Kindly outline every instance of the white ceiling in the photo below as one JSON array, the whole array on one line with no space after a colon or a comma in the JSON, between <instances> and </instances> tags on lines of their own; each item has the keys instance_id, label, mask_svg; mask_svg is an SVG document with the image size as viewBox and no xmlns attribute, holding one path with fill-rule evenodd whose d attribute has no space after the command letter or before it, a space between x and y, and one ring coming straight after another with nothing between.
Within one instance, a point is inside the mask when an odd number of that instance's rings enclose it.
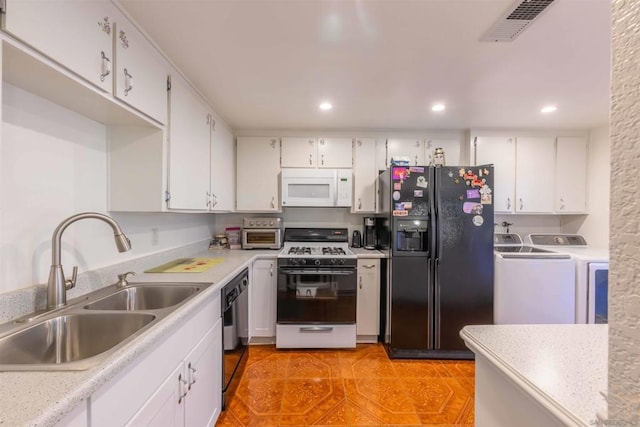
<instances>
[{"instance_id":1,"label":"white ceiling","mask_svg":"<svg viewBox=\"0 0 640 427\"><path fill-rule=\"evenodd\" d=\"M140 25L207 98L212 106L234 129L407 129L544 128L586 129L607 123L609 114L610 34L610 0L557 0L512 43L483 43L478 40L514 2L510 0L160 0L120 0L120 4ZM550 103L558 105L557 113L542 115L539 108ZM445 102L447 110L436 114L430 108L433 101ZM335 107L329 112L319 112L318 104L329 99Z\"/></svg>"}]
</instances>

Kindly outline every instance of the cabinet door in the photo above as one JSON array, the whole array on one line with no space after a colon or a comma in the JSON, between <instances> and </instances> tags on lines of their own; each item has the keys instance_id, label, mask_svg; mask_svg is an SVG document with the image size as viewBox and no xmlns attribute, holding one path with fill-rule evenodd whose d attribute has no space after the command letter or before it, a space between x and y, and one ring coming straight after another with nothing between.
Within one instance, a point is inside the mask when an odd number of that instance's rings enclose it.
<instances>
[{"instance_id":1,"label":"cabinet door","mask_svg":"<svg viewBox=\"0 0 640 427\"><path fill-rule=\"evenodd\" d=\"M280 165L280 144L277 137L238 137L237 142L236 187L236 211L245 211L276 212L280 211L279 183Z\"/></svg>"},{"instance_id":2,"label":"cabinet door","mask_svg":"<svg viewBox=\"0 0 640 427\"><path fill-rule=\"evenodd\" d=\"M515 205L515 187L516 171L515 167L516 147L514 138L504 137L477 137L474 148L475 152L475 165L490 164L494 164L494 181L493 198L495 213L513 213Z\"/></svg>"},{"instance_id":3,"label":"cabinet door","mask_svg":"<svg viewBox=\"0 0 640 427\"><path fill-rule=\"evenodd\" d=\"M221 411L222 402L222 320L218 319L216 323L187 357L185 361L185 373L187 381L187 392L185 414L185 426L214 426Z\"/></svg>"},{"instance_id":4,"label":"cabinet door","mask_svg":"<svg viewBox=\"0 0 640 427\"><path fill-rule=\"evenodd\" d=\"M587 177L587 142L586 138L580 137L559 137L557 140L556 151L556 160L555 211L559 213L583 213L587 212L586 201Z\"/></svg>"},{"instance_id":5,"label":"cabinet door","mask_svg":"<svg viewBox=\"0 0 640 427\"><path fill-rule=\"evenodd\" d=\"M555 164L555 137L532 137L522 138L518 137L516 141L516 213L551 213L553 209L553 196Z\"/></svg>"},{"instance_id":6,"label":"cabinet door","mask_svg":"<svg viewBox=\"0 0 640 427\"><path fill-rule=\"evenodd\" d=\"M410 165L424 165L425 163L423 144L421 140L416 138L417 139L387 139L387 167L389 167L392 158L396 158L400 157L409 159Z\"/></svg>"},{"instance_id":7,"label":"cabinet door","mask_svg":"<svg viewBox=\"0 0 640 427\"><path fill-rule=\"evenodd\" d=\"M210 177L210 128L211 116L208 108L190 88L186 82L177 75L172 80L169 94L170 104L169 139L169 185L170 199L167 206L172 209L199 210L207 210L209 205Z\"/></svg>"},{"instance_id":8,"label":"cabinet door","mask_svg":"<svg viewBox=\"0 0 640 427\"><path fill-rule=\"evenodd\" d=\"M312 138L282 137L281 167L313 168L317 166L317 140Z\"/></svg>"},{"instance_id":9,"label":"cabinet door","mask_svg":"<svg viewBox=\"0 0 640 427\"><path fill-rule=\"evenodd\" d=\"M459 139L434 138L425 140L425 164L433 164L433 156L435 148L443 148L445 155L445 166L467 165L469 161L461 159L461 143Z\"/></svg>"},{"instance_id":10,"label":"cabinet door","mask_svg":"<svg viewBox=\"0 0 640 427\"><path fill-rule=\"evenodd\" d=\"M376 206L376 186L378 174L375 161L376 151L375 139L356 139L353 149L354 156L353 167L353 182L354 190L353 195L352 212L356 213L375 212Z\"/></svg>"},{"instance_id":11,"label":"cabinet door","mask_svg":"<svg viewBox=\"0 0 640 427\"><path fill-rule=\"evenodd\" d=\"M358 259L358 263L357 267L358 275L357 314L356 321L357 335L377 336L379 334L380 308L380 274L379 269L380 263L380 259Z\"/></svg>"},{"instance_id":12,"label":"cabinet door","mask_svg":"<svg viewBox=\"0 0 640 427\"><path fill-rule=\"evenodd\" d=\"M212 129L211 168L211 202L210 209L213 211L233 211L235 204L235 177L234 144L233 135L228 127L214 122Z\"/></svg>"},{"instance_id":13,"label":"cabinet door","mask_svg":"<svg viewBox=\"0 0 640 427\"><path fill-rule=\"evenodd\" d=\"M253 263L252 270L252 276L253 280L249 287L249 308L250 337L275 337L276 317L277 275L275 260L257 260Z\"/></svg>"},{"instance_id":14,"label":"cabinet door","mask_svg":"<svg viewBox=\"0 0 640 427\"><path fill-rule=\"evenodd\" d=\"M10 33L105 91L111 93L113 82L113 48L114 16L118 10L108 1L75 1L71 2L7 0L4 30Z\"/></svg>"},{"instance_id":15,"label":"cabinet door","mask_svg":"<svg viewBox=\"0 0 640 427\"><path fill-rule=\"evenodd\" d=\"M169 427L184 426L184 420L185 396L181 397L187 391L182 381L185 377L184 367L184 363L180 361L178 365L157 390L141 408L125 425L133 427L140 426Z\"/></svg>"},{"instance_id":16,"label":"cabinet door","mask_svg":"<svg viewBox=\"0 0 640 427\"><path fill-rule=\"evenodd\" d=\"M149 42L124 16L120 16L115 24L115 46L116 66L114 95L121 100L161 123L167 123L167 87L168 67L162 57Z\"/></svg>"},{"instance_id":17,"label":"cabinet door","mask_svg":"<svg viewBox=\"0 0 640 427\"><path fill-rule=\"evenodd\" d=\"M353 142L351 138L320 138L318 145L318 168L352 168L352 150Z\"/></svg>"}]
</instances>

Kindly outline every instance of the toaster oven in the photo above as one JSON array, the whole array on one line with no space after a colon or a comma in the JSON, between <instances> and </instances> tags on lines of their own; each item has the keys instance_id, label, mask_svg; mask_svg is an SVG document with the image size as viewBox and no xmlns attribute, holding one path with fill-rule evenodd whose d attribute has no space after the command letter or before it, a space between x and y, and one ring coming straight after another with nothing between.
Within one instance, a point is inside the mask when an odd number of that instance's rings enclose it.
<instances>
[{"instance_id":1,"label":"toaster oven","mask_svg":"<svg viewBox=\"0 0 640 427\"><path fill-rule=\"evenodd\" d=\"M242 243L242 249L280 249L282 242L282 218L243 218Z\"/></svg>"}]
</instances>

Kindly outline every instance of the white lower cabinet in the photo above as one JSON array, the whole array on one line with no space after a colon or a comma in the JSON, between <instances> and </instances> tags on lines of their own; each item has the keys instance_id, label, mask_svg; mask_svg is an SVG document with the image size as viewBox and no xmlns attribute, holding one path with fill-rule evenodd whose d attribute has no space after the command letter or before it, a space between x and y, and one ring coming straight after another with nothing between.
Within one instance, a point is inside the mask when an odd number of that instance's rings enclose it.
<instances>
[{"instance_id":1,"label":"white lower cabinet","mask_svg":"<svg viewBox=\"0 0 640 427\"><path fill-rule=\"evenodd\" d=\"M375 259L359 258L357 262L358 279L357 290L356 330L358 342L376 342L379 334L380 320L380 259Z\"/></svg>"},{"instance_id":2,"label":"white lower cabinet","mask_svg":"<svg viewBox=\"0 0 640 427\"><path fill-rule=\"evenodd\" d=\"M274 338L276 334L277 284L277 271L276 260L259 260L254 261L252 268L252 279L249 289L249 316L250 330L249 334L251 338L258 338L253 342L260 341L259 338Z\"/></svg>"},{"instance_id":3,"label":"white lower cabinet","mask_svg":"<svg viewBox=\"0 0 640 427\"><path fill-rule=\"evenodd\" d=\"M192 351L171 373L156 392L127 424L129 426L212 426L219 415L221 408L220 401L222 380L221 375L221 356L220 345L222 337L221 320L218 320L196 347Z\"/></svg>"},{"instance_id":4,"label":"white lower cabinet","mask_svg":"<svg viewBox=\"0 0 640 427\"><path fill-rule=\"evenodd\" d=\"M221 411L222 379L222 326L220 296L216 295L172 333L162 338L161 342L123 370L90 397L88 424L93 427L121 425L138 426L213 426Z\"/></svg>"}]
</instances>

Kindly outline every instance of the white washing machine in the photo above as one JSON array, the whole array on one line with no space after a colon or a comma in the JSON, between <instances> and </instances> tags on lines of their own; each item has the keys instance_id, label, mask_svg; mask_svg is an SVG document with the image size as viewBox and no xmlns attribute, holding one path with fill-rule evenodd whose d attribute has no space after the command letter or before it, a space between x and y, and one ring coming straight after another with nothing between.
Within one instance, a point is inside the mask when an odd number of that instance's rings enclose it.
<instances>
[{"instance_id":1,"label":"white washing machine","mask_svg":"<svg viewBox=\"0 0 640 427\"><path fill-rule=\"evenodd\" d=\"M523 245L520 236L514 233L495 233L494 238L494 255L495 265L494 288L494 324L566 324L575 323L576 300L575 295L576 273L575 262L570 255L541 248Z\"/></svg>"},{"instance_id":2,"label":"white washing machine","mask_svg":"<svg viewBox=\"0 0 640 427\"><path fill-rule=\"evenodd\" d=\"M527 238L527 242L538 248L549 249L571 255L576 265L576 323L607 323L608 315L608 285L609 253L608 249L596 248L589 247L583 236L572 234L530 234Z\"/></svg>"}]
</instances>

